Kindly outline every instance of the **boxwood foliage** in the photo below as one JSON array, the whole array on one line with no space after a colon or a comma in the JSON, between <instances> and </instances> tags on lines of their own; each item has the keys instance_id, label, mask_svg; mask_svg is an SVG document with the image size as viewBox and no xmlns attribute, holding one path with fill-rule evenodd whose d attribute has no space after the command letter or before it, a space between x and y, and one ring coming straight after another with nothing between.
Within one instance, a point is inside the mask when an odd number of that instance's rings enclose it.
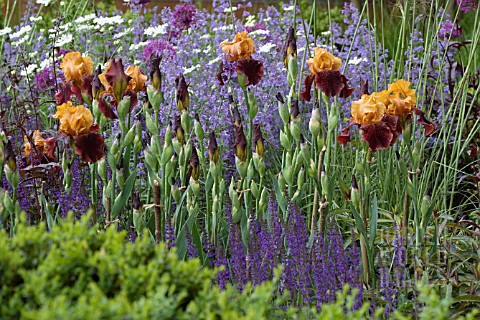
<instances>
[{"instance_id":1,"label":"boxwood foliage","mask_svg":"<svg viewBox=\"0 0 480 320\"><path fill-rule=\"evenodd\" d=\"M199 260L179 261L175 252L167 250L164 244L153 245L147 236L134 243L125 242L126 234L110 228L100 231L90 225L87 217L75 222L71 216L61 224L48 231L44 227L19 225L15 236L11 238L0 230L0 318L13 319L211 319L240 319L283 318L293 311L275 306L279 298L273 299L276 285L270 282L254 288L248 286L241 294L231 286L223 291L211 283L217 271L201 267Z\"/></svg>"}]
</instances>

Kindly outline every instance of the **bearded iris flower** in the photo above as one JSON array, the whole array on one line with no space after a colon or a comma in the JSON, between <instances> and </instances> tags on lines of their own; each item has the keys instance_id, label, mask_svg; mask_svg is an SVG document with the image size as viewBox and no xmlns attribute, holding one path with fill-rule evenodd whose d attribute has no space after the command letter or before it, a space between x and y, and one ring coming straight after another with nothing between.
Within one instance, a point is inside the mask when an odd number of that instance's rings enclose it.
<instances>
[{"instance_id":1,"label":"bearded iris flower","mask_svg":"<svg viewBox=\"0 0 480 320\"><path fill-rule=\"evenodd\" d=\"M60 131L70 136L75 136L83 134L89 132L91 127L93 123L93 117L91 111L82 105L78 106L73 106L71 101L70 101L57 107L57 111L53 117L60 120Z\"/></svg>"},{"instance_id":2,"label":"bearded iris flower","mask_svg":"<svg viewBox=\"0 0 480 320\"><path fill-rule=\"evenodd\" d=\"M69 81L74 81L80 87L82 82L82 77L89 76L93 75L93 62L91 58L87 56L84 58L80 52L68 52L64 57L61 62L60 67L65 75L65 79Z\"/></svg>"},{"instance_id":3,"label":"bearded iris flower","mask_svg":"<svg viewBox=\"0 0 480 320\"><path fill-rule=\"evenodd\" d=\"M226 53L227 60L235 63L235 70L237 74L238 83L243 87L251 85L257 85L260 81L264 74L264 69L262 61L251 58L255 51L254 43L253 39L249 38L247 31L236 33L233 42L225 42L221 43L222 51ZM226 69L221 62L221 70L217 76L221 85L223 85L222 73Z\"/></svg>"},{"instance_id":4,"label":"bearded iris flower","mask_svg":"<svg viewBox=\"0 0 480 320\"><path fill-rule=\"evenodd\" d=\"M347 83L347 79L339 70L342 64L342 60L334 56L324 48L314 48L315 53L314 57L306 60L310 70L310 74L305 79L305 89L300 95L304 100L309 101L311 100L311 93L310 93L313 82L315 81L315 87L321 90L325 95L329 97L338 95L343 98L350 96L353 92L353 88L349 87Z\"/></svg>"},{"instance_id":5,"label":"bearded iris flower","mask_svg":"<svg viewBox=\"0 0 480 320\"><path fill-rule=\"evenodd\" d=\"M435 125L429 121L424 116L424 112L415 107L416 101L415 90L410 88L410 82L401 79L394 83L389 85L387 90L370 94L363 94L360 100L352 102L351 109L352 118L349 121L349 125L343 129L337 139L341 144L346 145L350 140L350 134L349 130L351 125L358 125L362 134L362 141L366 142L372 152L387 148L395 143L399 134L401 134L407 125L407 121L410 120L413 113L419 115L418 122L424 126L425 130L425 136L431 135L435 129Z\"/></svg>"}]
</instances>

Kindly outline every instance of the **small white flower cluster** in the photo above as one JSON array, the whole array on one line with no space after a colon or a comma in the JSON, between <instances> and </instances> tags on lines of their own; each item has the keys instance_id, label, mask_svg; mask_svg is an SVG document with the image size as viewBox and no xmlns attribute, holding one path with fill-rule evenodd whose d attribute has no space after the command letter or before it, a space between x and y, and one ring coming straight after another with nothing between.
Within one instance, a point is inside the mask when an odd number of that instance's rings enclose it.
<instances>
[{"instance_id":1,"label":"small white flower cluster","mask_svg":"<svg viewBox=\"0 0 480 320\"><path fill-rule=\"evenodd\" d=\"M117 25L121 24L125 21L123 17L119 15L115 15L117 16L107 17L98 17L94 18L93 22L98 26L96 27L102 27L108 25Z\"/></svg>"},{"instance_id":2,"label":"small white flower cluster","mask_svg":"<svg viewBox=\"0 0 480 320\"><path fill-rule=\"evenodd\" d=\"M149 37L154 38L160 35L166 34L167 26L169 25L165 24L162 24L164 25L161 25L153 27L149 27L144 30L144 34Z\"/></svg>"},{"instance_id":3,"label":"small white flower cluster","mask_svg":"<svg viewBox=\"0 0 480 320\"><path fill-rule=\"evenodd\" d=\"M250 36L259 36L268 35L271 33L267 30L257 29L259 30L255 30L247 34Z\"/></svg>"},{"instance_id":4,"label":"small white flower cluster","mask_svg":"<svg viewBox=\"0 0 480 320\"><path fill-rule=\"evenodd\" d=\"M228 7L224 9L224 13L231 13L237 11L237 7L231 6L233 7Z\"/></svg>"},{"instance_id":5,"label":"small white flower cluster","mask_svg":"<svg viewBox=\"0 0 480 320\"><path fill-rule=\"evenodd\" d=\"M36 0L36 3L40 5L48 6L48 5L54 1L51 0Z\"/></svg>"},{"instance_id":6,"label":"small white flower cluster","mask_svg":"<svg viewBox=\"0 0 480 320\"><path fill-rule=\"evenodd\" d=\"M26 68L21 70L20 75L24 77L28 76L29 75L33 74L33 73L38 67L38 65L36 64L31 64L26 67Z\"/></svg>"},{"instance_id":7,"label":"small white flower cluster","mask_svg":"<svg viewBox=\"0 0 480 320\"><path fill-rule=\"evenodd\" d=\"M200 68L200 64L198 64L189 68L187 68L183 67L183 74L186 75Z\"/></svg>"},{"instance_id":8,"label":"small white flower cluster","mask_svg":"<svg viewBox=\"0 0 480 320\"><path fill-rule=\"evenodd\" d=\"M0 30L0 37L3 36L4 36L12 32L12 28L8 27L5 28Z\"/></svg>"},{"instance_id":9,"label":"small white flower cluster","mask_svg":"<svg viewBox=\"0 0 480 320\"><path fill-rule=\"evenodd\" d=\"M255 15L251 15L246 18L246 22L244 24L245 27L254 27L255 23Z\"/></svg>"},{"instance_id":10,"label":"small white flower cluster","mask_svg":"<svg viewBox=\"0 0 480 320\"><path fill-rule=\"evenodd\" d=\"M144 47L149 43L147 42L140 42L136 44L135 43L130 45L129 50L130 51L136 51Z\"/></svg>"},{"instance_id":11,"label":"small white flower cluster","mask_svg":"<svg viewBox=\"0 0 480 320\"><path fill-rule=\"evenodd\" d=\"M259 52L262 53L269 53L275 46L276 48L276 45L272 43L267 43L259 47Z\"/></svg>"}]
</instances>

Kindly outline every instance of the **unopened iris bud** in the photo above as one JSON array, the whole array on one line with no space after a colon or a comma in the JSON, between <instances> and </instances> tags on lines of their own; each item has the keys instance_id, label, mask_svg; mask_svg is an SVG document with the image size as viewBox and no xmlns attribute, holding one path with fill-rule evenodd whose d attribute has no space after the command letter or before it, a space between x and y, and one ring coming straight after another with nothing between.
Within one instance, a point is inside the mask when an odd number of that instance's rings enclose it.
<instances>
[{"instance_id":1,"label":"unopened iris bud","mask_svg":"<svg viewBox=\"0 0 480 320\"><path fill-rule=\"evenodd\" d=\"M148 113L146 113L145 122L146 120L146 127L149 133L153 135L154 136L158 136L159 134L159 130L154 120L150 114Z\"/></svg>"},{"instance_id":2,"label":"unopened iris bud","mask_svg":"<svg viewBox=\"0 0 480 320\"><path fill-rule=\"evenodd\" d=\"M120 136L118 136L117 139L116 138L114 142L113 140L112 147L111 146L110 150L115 157L118 153L119 147L120 149L120 144L119 139L120 141Z\"/></svg>"},{"instance_id":3,"label":"unopened iris bud","mask_svg":"<svg viewBox=\"0 0 480 320\"><path fill-rule=\"evenodd\" d=\"M253 125L253 142L255 147L255 151L259 156L263 158L264 156L264 141L261 130L260 125L259 123Z\"/></svg>"},{"instance_id":4,"label":"unopened iris bud","mask_svg":"<svg viewBox=\"0 0 480 320\"><path fill-rule=\"evenodd\" d=\"M261 194L260 198L259 205L260 206L262 210L266 210L268 203L268 190L264 187Z\"/></svg>"},{"instance_id":5,"label":"unopened iris bud","mask_svg":"<svg viewBox=\"0 0 480 320\"><path fill-rule=\"evenodd\" d=\"M288 110L288 106L286 104L279 102L278 105L279 114L285 126L286 125L289 123L289 119L290 115Z\"/></svg>"},{"instance_id":6,"label":"unopened iris bud","mask_svg":"<svg viewBox=\"0 0 480 320\"><path fill-rule=\"evenodd\" d=\"M266 167L264 160L264 159L259 156L258 153L254 153L253 156L253 161L255 168L261 177L263 177L265 175Z\"/></svg>"},{"instance_id":7,"label":"unopened iris bud","mask_svg":"<svg viewBox=\"0 0 480 320\"><path fill-rule=\"evenodd\" d=\"M219 152L215 134L214 131L210 131L209 138L209 142L208 149L210 161L214 163L215 164L217 164L219 160Z\"/></svg>"},{"instance_id":8,"label":"unopened iris bud","mask_svg":"<svg viewBox=\"0 0 480 320\"><path fill-rule=\"evenodd\" d=\"M254 170L253 160L251 159L250 158L249 164L247 168L247 175L246 180L248 184L252 179L255 171ZM248 187L247 185L246 187Z\"/></svg>"},{"instance_id":9,"label":"unopened iris bud","mask_svg":"<svg viewBox=\"0 0 480 320\"><path fill-rule=\"evenodd\" d=\"M180 115L176 115L175 117L173 130L180 145L184 145L185 143L185 133L181 123L181 117Z\"/></svg>"},{"instance_id":10,"label":"unopened iris bud","mask_svg":"<svg viewBox=\"0 0 480 320\"><path fill-rule=\"evenodd\" d=\"M134 141L134 153L137 154L141 151L142 147L142 143L141 136L136 135Z\"/></svg>"},{"instance_id":11,"label":"unopened iris bud","mask_svg":"<svg viewBox=\"0 0 480 320\"><path fill-rule=\"evenodd\" d=\"M290 26L288 31L286 40L284 46L283 58L285 66L287 69L289 68L288 63L288 58L291 57L295 57L297 54L297 48L294 27Z\"/></svg>"},{"instance_id":12,"label":"unopened iris bud","mask_svg":"<svg viewBox=\"0 0 480 320\"><path fill-rule=\"evenodd\" d=\"M330 132L334 132L336 127L338 126L338 115L334 114L331 114L328 118L328 129ZM334 113L333 111L332 113Z\"/></svg>"},{"instance_id":13,"label":"unopened iris bud","mask_svg":"<svg viewBox=\"0 0 480 320\"><path fill-rule=\"evenodd\" d=\"M241 72L237 72L237 81L240 87L245 90L246 89L246 85L247 77L245 73Z\"/></svg>"},{"instance_id":14,"label":"unopened iris bud","mask_svg":"<svg viewBox=\"0 0 480 320\"><path fill-rule=\"evenodd\" d=\"M290 121L290 133L297 143L298 142L300 141L301 127L301 121L300 117L296 117L291 123Z\"/></svg>"},{"instance_id":15,"label":"unopened iris bud","mask_svg":"<svg viewBox=\"0 0 480 320\"><path fill-rule=\"evenodd\" d=\"M173 134L171 126L171 124L170 123L165 132L165 138L164 136L165 142L166 144L170 144L172 140Z\"/></svg>"},{"instance_id":16,"label":"unopened iris bud","mask_svg":"<svg viewBox=\"0 0 480 320\"><path fill-rule=\"evenodd\" d=\"M320 180L323 194L325 195L327 193L328 189L328 178L325 171L325 167L326 166L322 165L320 177Z\"/></svg>"},{"instance_id":17,"label":"unopened iris bud","mask_svg":"<svg viewBox=\"0 0 480 320\"><path fill-rule=\"evenodd\" d=\"M199 158L195 147L193 147L192 150L189 160L189 169L191 172L191 177L196 181L198 181L200 174Z\"/></svg>"},{"instance_id":18,"label":"unopened iris bud","mask_svg":"<svg viewBox=\"0 0 480 320\"><path fill-rule=\"evenodd\" d=\"M354 207L355 207L358 211L359 207L360 196L357 182L356 177L353 173L352 175L352 180L351 187L350 198Z\"/></svg>"},{"instance_id":19,"label":"unopened iris bud","mask_svg":"<svg viewBox=\"0 0 480 320\"><path fill-rule=\"evenodd\" d=\"M16 157L15 153L13 149L13 146L10 140L8 140L6 146L5 145L4 157L6 166L5 169L10 171L11 172L15 172L17 168L16 161Z\"/></svg>"},{"instance_id":20,"label":"unopened iris bud","mask_svg":"<svg viewBox=\"0 0 480 320\"><path fill-rule=\"evenodd\" d=\"M314 178L316 177L316 166L314 161L312 160L314 159L310 159L310 162L308 167L307 168L307 173L309 177L313 179Z\"/></svg>"},{"instance_id":21,"label":"unopened iris bud","mask_svg":"<svg viewBox=\"0 0 480 320\"><path fill-rule=\"evenodd\" d=\"M182 73L180 76L175 79L176 87L176 93L177 107L180 112L184 110L188 110L189 106L189 99L188 86Z\"/></svg>"},{"instance_id":22,"label":"unopened iris bud","mask_svg":"<svg viewBox=\"0 0 480 320\"><path fill-rule=\"evenodd\" d=\"M131 105L131 97L127 95L118 103L117 111L118 115L118 118L123 122L125 122L126 118L126 117L130 111Z\"/></svg>"},{"instance_id":23,"label":"unopened iris bud","mask_svg":"<svg viewBox=\"0 0 480 320\"><path fill-rule=\"evenodd\" d=\"M246 160L247 153L246 146L247 148L247 143L246 138L244 134L243 128L242 126L238 126L235 130L235 154L240 161L243 162Z\"/></svg>"},{"instance_id":24,"label":"unopened iris bud","mask_svg":"<svg viewBox=\"0 0 480 320\"><path fill-rule=\"evenodd\" d=\"M280 131L280 142L282 146L285 150L289 150L291 149L291 145L287 135L282 131Z\"/></svg>"},{"instance_id":25,"label":"unopened iris bud","mask_svg":"<svg viewBox=\"0 0 480 320\"><path fill-rule=\"evenodd\" d=\"M285 190L286 186L286 182L282 174L283 173L279 173L277 177L278 185L279 185L279 189L283 192Z\"/></svg>"},{"instance_id":26,"label":"unopened iris bud","mask_svg":"<svg viewBox=\"0 0 480 320\"><path fill-rule=\"evenodd\" d=\"M102 180L104 184L106 183L107 179L107 175L106 162L105 158L103 158L98 161L98 173Z\"/></svg>"},{"instance_id":27,"label":"unopened iris bud","mask_svg":"<svg viewBox=\"0 0 480 320\"><path fill-rule=\"evenodd\" d=\"M298 190L302 190L301 189L303 186L305 179L305 170L303 166L302 166L298 174L297 180L297 184Z\"/></svg>"},{"instance_id":28,"label":"unopened iris bud","mask_svg":"<svg viewBox=\"0 0 480 320\"><path fill-rule=\"evenodd\" d=\"M219 183L219 194L222 195L225 193L226 185L225 180L222 178Z\"/></svg>"},{"instance_id":29,"label":"unopened iris bud","mask_svg":"<svg viewBox=\"0 0 480 320\"><path fill-rule=\"evenodd\" d=\"M194 119L194 129L196 137L198 138L200 142L203 141L204 137L204 131L202 126L200 122L199 115L196 113L195 112Z\"/></svg>"},{"instance_id":30,"label":"unopened iris bud","mask_svg":"<svg viewBox=\"0 0 480 320\"><path fill-rule=\"evenodd\" d=\"M249 109L248 111L249 119L253 120L257 114L258 112L258 105L252 92L249 92L248 96L249 104Z\"/></svg>"},{"instance_id":31,"label":"unopened iris bud","mask_svg":"<svg viewBox=\"0 0 480 320\"><path fill-rule=\"evenodd\" d=\"M425 217L427 214L430 208L431 204L431 188L427 188L426 192L422 200L421 207L421 211L422 217Z\"/></svg>"},{"instance_id":32,"label":"unopened iris bud","mask_svg":"<svg viewBox=\"0 0 480 320\"><path fill-rule=\"evenodd\" d=\"M121 157L117 164L116 169L116 179L118 186L122 189L124 186L125 181L124 176L124 162L123 157Z\"/></svg>"},{"instance_id":33,"label":"unopened iris bud","mask_svg":"<svg viewBox=\"0 0 480 320\"><path fill-rule=\"evenodd\" d=\"M181 193L177 185L175 184L173 184L171 188L171 192L176 204L179 204L181 199Z\"/></svg>"},{"instance_id":34,"label":"unopened iris bud","mask_svg":"<svg viewBox=\"0 0 480 320\"><path fill-rule=\"evenodd\" d=\"M185 131L186 133L190 133L191 123L191 119L189 114L187 110L185 110L181 112L181 125Z\"/></svg>"},{"instance_id":35,"label":"unopened iris bud","mask_svg":"<svg viewBox=\"0 0 480 320\"><path fill-rule=\"evenodd\" d=\"M230 107L232 114L235 127L238 127L242 125L242 120L240 114L236 105L232 103L231 102Z\"/></svg>"},{"instance_id":36,"label":"unopened iris bud","mask_svg":"<svg viewBox=\"0 0 480 320\"><path fill-rule=\"evenodd\" d=\"M317 138L320 132L320 124L316 118L313 114L315 111L319 109L314 109L313 113L312 111L312 115L310 118L309 125L309 129L313 136L313 137Z\"/></svg>"},{"instance_id":37,"label":"unopened iris bud","mask_svg":"<svg viewBox=\"0 0 480 320\"><path fill-rule=\"evenodd\" d=\"M151 84L157 91L161 91L162 78L162 74L160 70L160 64L162 59L161 55L160 57L156 55L152 55L150 59L150 78Z\"/></svg>"},{"instance_id":38,"label":"unopened iris bud","mask_svg":"<svg viewBox=\"0 0 480 320\"><path fill-rule=\"evenodd\" d=\"M192 190L194 195L198 198L200 191L200 185L197 179L196 181L193 176L191 176L189 182L190 187Z\"/></svg>"},{"instance_id":39,"label":"unopened iris bud","mask_svg":"<svg viewBox=\"0 0 480 320\"><path fill-rule=\"evenodd\" d=\"M124 138L121 145L121 148L123 148L127 146L131 145L135 137L136 131L136 125L133 125L127 133Z\"/></svg>"},{"instance_id":40,"label":"unopened iris bud","mask_svg":"<svg viewBox=\"0 0 480 320\"><path fill-rule=\"evenodd\" d=\"M252 179L250 187L252 193L256 199L258 199L260 195L260 190L258 188L257 184Z\"/></svg>"},{"instance_id":41,"label":"unopened iris bud","mask_svg":"<svg viewBox=\"0 0 480 320\"><path fill-rule=\"evenodd\" d=\"M301 153L303 157L304 161L304 163L309 163L309 162L311 158L310 151L310 147L309 149L308 144L305 140L302 134L300 137L300 143Z\"/></svg>"},{"instance_id":42,"label":"unopened iris bud","mask_svg":"<svg viewBox=\"0 0 480 320\"><path fill-rule=\"evenodd\" d=\"M236 155L235 159L236 167L242 179L245 179L247 175L248 165L249 164L245 161L241 161Z\"/></svg>"}]
</instances>

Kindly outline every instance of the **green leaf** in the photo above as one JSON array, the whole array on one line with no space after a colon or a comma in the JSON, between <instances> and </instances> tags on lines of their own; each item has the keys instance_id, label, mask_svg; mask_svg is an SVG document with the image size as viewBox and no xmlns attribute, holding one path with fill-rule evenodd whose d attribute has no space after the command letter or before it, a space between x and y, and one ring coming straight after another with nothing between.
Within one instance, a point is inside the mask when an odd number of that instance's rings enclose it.
<instances>
[{"instance_id":1,"label":"green leaf","mask_svg":"<svg viewBox=\"0 0 480 320\"><path fill-rule=\"evenodd\" d=\"M115 219L118 215L124 208L132 192L135 183L137 172L137 168L132 171L132 172L126 181L124 187L120 193L115 200L112 210L112 219Z\"/></svg>"},{"instance_id":2,"label":"green leaf","mask_svg":"<svg viewBox=\"0 0 480 320\"><path fill-rule=\"evenodd\" d=\"M378 220L378 201L375 193L371 210L370 221L370 237L369 241L370 243L370 247L373 248L376 236Z\"/></svg>"}]
</instances>

